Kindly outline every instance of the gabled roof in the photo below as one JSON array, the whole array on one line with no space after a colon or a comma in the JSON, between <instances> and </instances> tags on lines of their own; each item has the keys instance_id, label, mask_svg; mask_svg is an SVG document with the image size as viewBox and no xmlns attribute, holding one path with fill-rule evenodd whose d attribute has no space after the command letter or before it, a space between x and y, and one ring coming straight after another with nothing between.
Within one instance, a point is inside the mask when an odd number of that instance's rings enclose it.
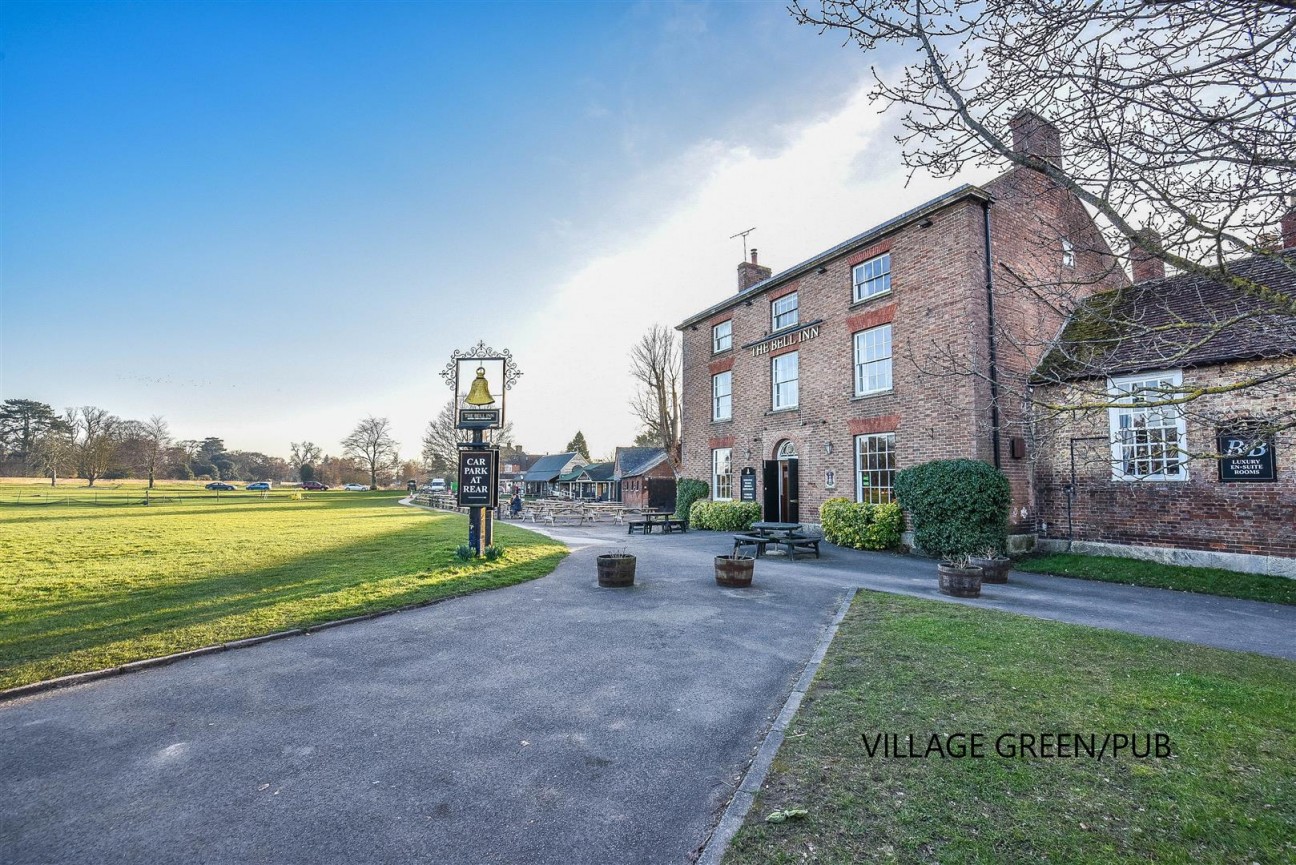
<instances>
[{"instance_id":1,"label":"gabled roof","mask_svg":"<svg viewBox=\"0 0 1296 865\"><path fill-rule=\"evenodd\" d=\"M1073 314L1033 376L1036 382L1093 378L1133 372L1203 366L1241 360L1296 356L1296 311L1291 300L1296 297L1296 249L1277 255L1260 255L1226 264L1226 271L1187 273L1096 294L1085 301ZM1229 278L1238 278L1268 288L1268 299L1253 291L1246 291ZM1273 292L1287 297L1286 305Z\"/></svg>"},{"instance_id":2,"label":"gabled roof","mask_svg":"<svg viewBox=\"0 0 1296 865\"><path fill-rule=\"evenodd\" d=\"M526 482L533 482L544 483L551 482L558 478L573 460L581 460L580 465L584 465L583 459L577 452L569 452L561 454L546 455L539 458L526 473L522 479Z\"/></svg>"},{"instance_id":3,"label":"gabled roof","mask_svg":"<svg viewBox=\"0 0 1296 865\"><path fill-rule=\"evenodd\" d=\"M688 318L675 328L682 330L728 308L750 300L754 296L786 283L855 248L872 244L909 223L915 222L942 209L967 198L989 203L993 198L985 188L969 184L964 184L875 226L767 279L753 285Z\"/></svg>"},{"instance_id":4,"label":"gabled roof","mask_svg":"<svg viewBox=\"0 0 1296 865\"><path fill-rule=\"evenodd\" d=\"M666 450L659 447L617 447L615 454L615 479L620 480L624 478L643 474L655 467L667 458Z\"/></svg>"},{"instance_id":5,"label":"gabled roof","mask_svg":"<svg viewBox=\"0 0 1296 865\"><path fill-rule=\"evenodd\" d=\"M599 463L593 463L585 467L584 471L589 481L601 482L613 480L615 465L613 462L601 462Z\"/></svg>"}]
</instances>

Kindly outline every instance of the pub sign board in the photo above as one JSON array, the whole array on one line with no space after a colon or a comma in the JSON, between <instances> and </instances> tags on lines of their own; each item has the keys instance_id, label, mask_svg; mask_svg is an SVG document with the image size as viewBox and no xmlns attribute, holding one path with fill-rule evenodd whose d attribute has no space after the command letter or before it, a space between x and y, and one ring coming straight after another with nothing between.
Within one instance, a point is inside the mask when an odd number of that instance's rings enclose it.
<instances>
[{"instance_id":1,"label":"pub sign board","mask_svg":"<svg viewBox=\"0 0 1296 865\"><path fill-rule=\"evenodd\" d=\"M460 507L476 507L495 508L498 503L498 483L499 451L495 449L461 450L459 454L458 489L457 502Z\"/></svg>"},{"instance_id":2,"label":"pub sign board","mask_svg":"<svg viewBox=\"0 0 1296 865\"><path fill-rule=\"evenodd\" d=\"M740 475L740 501L749 502L756 502L756 476L753 468L748 467L743 469Z\"/></svg>"},{"instance_id":3,"label":"pub sign board","mask_svg":"<svg viewBox=\"0 0 1296 865\"><path fill-rule=\"evenodd\" d=\"M454 384L457 413L457 427L465 429L497 429L503 427L507 378L507 359L503 357L460 357L455 360Z\"/></svg>"},{"instance_id":4,"label":"pub sign board","mask_svg":"<svg viewBox=\"0 0 1296 865\"><path fill-rule=\"evenodd\" d=\"M1218 439L1218 446L1221 457L1219 461L1220 482L1275 482L1277 478L1276 456L1273 438L1260 435L1244 429L1220 432Z\"/></svg>"}]
</instances>

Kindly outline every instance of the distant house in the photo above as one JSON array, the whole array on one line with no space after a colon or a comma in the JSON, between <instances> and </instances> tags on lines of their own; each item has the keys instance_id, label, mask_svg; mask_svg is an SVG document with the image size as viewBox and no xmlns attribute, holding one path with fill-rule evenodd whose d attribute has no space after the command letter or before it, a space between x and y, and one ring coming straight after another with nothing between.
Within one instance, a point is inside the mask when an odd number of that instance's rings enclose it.
<instances>
[{"instance_id":1,"label":"distant house","mask_svg":"<svg viewBox=\"0 0 1296 865\"><path fill-rule=\"evenodd\" d=\"M676 474L664 448L642 447L617 447L614 459L614 478L620 490L620 500L628 507L643 509L648 508L673 508L675 503L675 488Z\"/></svg>"},{"instance_id":2,"label":"distant house","mask_svg":"<svg viewBox=\"0 0 1296 865\"><path fill-rule=\"evenodd\" d=\"M526 496L539 497L556 495L559 490L558 482L562 476L588 464L588 460L575 452L541 456L522 477Z\"/></svg>"},{"instance_id":3,"label":"distant house","mask_svg":"<svg viewBox=\"0 0 1296 865\"><path fill-rule=\"evenodd\" d=\"M522 489L526 472L541 458L540 456L523 454L514 454L506 458L501 459L499 480L502 489L508 491L510 495L513 491Z\"/></svg>"},{"instance_id":4,"label":"distant house","mask_svg":"<svg viewBox=\"0 0 1296 865\"><path fill-rule=\"evenodd\" d=\"M556 484L560 494L579 499L600 499L604 501L619 501L618 486L614 479L614 462L600 462L578 467L560 476Z\"/></svg>"}]
</instances>

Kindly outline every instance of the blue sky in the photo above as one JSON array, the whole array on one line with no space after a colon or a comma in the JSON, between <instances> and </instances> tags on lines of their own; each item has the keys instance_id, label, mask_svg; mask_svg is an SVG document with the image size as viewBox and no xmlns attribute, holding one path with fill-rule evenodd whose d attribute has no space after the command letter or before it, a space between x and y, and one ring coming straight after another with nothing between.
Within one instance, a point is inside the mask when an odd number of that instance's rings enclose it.
<instances>
[{"instance_id":1,"label":"blue sky","mask_svg":"<svg viewBox=\"0 0 1296 865\"><path fill-rule=\"evenodd\" d=\"M597 457L633 439L627 356L630 344L654 322L672 324L731 293L742 244L728 236L754 225L763 263L785 268L952 185L920 179L906 188L889 126L865 97L870 57L792 21L781 3L5 3L0 40L3 108L0 233L0 396L38 399L56 407L95 404L128 418L163 414L179 438L223 437L229 447L286 455L290 441L313 440L331 452L361 416L390 416L406 457L417 455L422 428L450 396L438 375L452 351L478 342L510 347L524 373L508 406L522 444L534 451L557 451L580 427Z\"/></svg>"}]
</instances>

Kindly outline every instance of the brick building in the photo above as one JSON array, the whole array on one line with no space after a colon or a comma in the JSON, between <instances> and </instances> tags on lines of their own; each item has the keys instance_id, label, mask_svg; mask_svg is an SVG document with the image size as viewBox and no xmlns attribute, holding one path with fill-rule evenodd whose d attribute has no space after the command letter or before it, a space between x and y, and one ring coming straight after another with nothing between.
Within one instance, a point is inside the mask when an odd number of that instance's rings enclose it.
<instances>
[{"instance_id":1,"label":"brick building","mask_svg":"<svg viewBox=\"0 0 1296 865\"><path fill-rule=\"evenodd\" d=\"M1036 373L1036 477L1039 532L1044 546L1096 553L1115 553L1296 577L1296 468L1290 457L1296 450L1296 319L1291 310L1255 292L1245 292L1224 275L1184 274L1168 277L1156 261L1140 263L1135 286L1094 295L1076 314ZM1296 298L1296 211L1284 218L1283 251L1230 263L1227 277L1247 280ZM1182 405L1166 404L1166 398L1201 390L1203 395ZM1070 410L1074 406L1112 400L1119 404L1108 408Z\"/></svg>"},{"instance_id":2,"label":"brick building","mask_svg":"<svg viewBox=\"0 0 1296 865\"><path fill-rule=\"evenodd\" d=\"M757 252L739 266L737 292L683 321L683 436L681 476L709 480L715 500L755 496L767 518L817 523L819 505L833 495L864 501L889 500L895 470L936 458L980 458L1005 470L1013 487L1013 522L1023 534L1034 530L1036 506L1026 445L1028 421L1010 393L1023 391L1047 344L1064 325L1055 303L1020 289L1026 283L1082 296L1129 282L1079 201L1035 172L1015 168L983 186L963 185L777 274L758 263ZM1014 148L1048 159L1062 159L1057 130L1033 114L1023 112L1013 122Z\"/></svg>"}]
</instances>

